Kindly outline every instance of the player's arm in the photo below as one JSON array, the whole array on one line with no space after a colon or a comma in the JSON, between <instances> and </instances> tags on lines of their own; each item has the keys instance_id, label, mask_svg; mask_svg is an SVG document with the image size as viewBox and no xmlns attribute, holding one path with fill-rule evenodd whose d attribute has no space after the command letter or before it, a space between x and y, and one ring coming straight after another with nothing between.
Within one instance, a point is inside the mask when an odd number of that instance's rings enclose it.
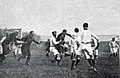
<instances>
[{"instance_id":1,"label":"player's arm","mask_svg":"<svg viewBox=\"0 0 120 78\"><path fill-rule=\"evenodd\" d=\"M112 45L111 40L109 43L110 48Z\"/></svg>"},{"instance_id":2,"label":"player's arm","mask_svg":"<svg viewBox=\"0 0 120 78\"><path fill-rule=\"evenodd\" d=\"M5 37L3 37L0 41L0 45L2 45L3 41L7 38Z\"/></svg>"},{"instance_id":3,"label":"player's arm","mask_svg":"<svg viewBox=\"0 0 120 78\"><path fill-rule=\"evenodd\" d=\"M3 37L0 41L2 43L6 38L7 37Z\"/></svg>"},{"instance_id":4,"label":"player's arm","mask_svg":"<svg viewBox=\"0 0 120 78\"><path fill-rule=\"evenodd\" d=\"M119 49L119 46L116 41L116 45Z\"/></svg>"},{"instance_id":5,"label":"player's arm","mask_svg":"<svg viewBox=\"0 0 120 78\"><path fill-rule=\"evenodd\" d=\"M60 43L62 41L56 41L56 39L52 39L52 40L55 45Z\"/></svg>"},{"instance_id":6,"label":"player's arm","mask_svg":"<svg viewBox=\"0 0 120 78\"><path fill-rule=\"evenodd\" d=\"M28 38L28 34L27 36L21 38L21 40L25 42L25 40L26 42Z\"/></svg>"},{"instance_id":7,"label":"player's arm","mask_svg":"<svg viewBox=\"0 0 120 78\"><path fill-rule=\"evenodd\" d=\"M45 44L45 47L48 43L47 41Z\"/></svg>"},{"instance_id":8,"label":"player's arm","mask_svg":"<svg viewBox=\"0 0 120 78\"><path fill-rule=\"evenodd\" d=\"M33 42L37 44L40 44L41 42L36 41L33 37Z\"/></svg>"},{"instance_id":9,"label":"player's arm","mask_svg":"<svg viewBox=\"0 0 120 78\"><path fill-rule=\"evenodd\" d=\"M95 48L97 50L99 47L100 42L99 44L98 40Z\"/></svg>"},{"instance_id":10,"label":"player's arm","mask_svg":"<svg viewBox=\"0 0 120 78\"><path fill-rule=\"evenodd\" d=\"M66 35L72 38L73 39L74 39L71 34L66 33Z\"/></svg>"},{"instance_id":11,"label":"player's arm","mask_svg":"<svg viewBox=\"0 0 120 78\"><path fill-rule=\"evenodd\" d=\"M92 38L93 36L99 43L99 39L95 34L91 33Z\"/></svg>"},{"instance_id":12,"label":"player's arm","mask_svg":"<svg viewBox=\"0 0 120 78\"><path fill-rule=\"evenodd\" d=\"M77 45L80 45L81 43L81 33L80 33L77 38L76 41Z\"/></svg>"}]
</instances>

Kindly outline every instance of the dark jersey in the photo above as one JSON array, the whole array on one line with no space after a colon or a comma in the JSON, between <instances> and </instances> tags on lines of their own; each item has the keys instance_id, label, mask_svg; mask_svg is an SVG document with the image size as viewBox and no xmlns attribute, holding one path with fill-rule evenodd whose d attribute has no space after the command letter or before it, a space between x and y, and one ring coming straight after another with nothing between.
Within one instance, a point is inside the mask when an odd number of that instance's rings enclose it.
<instances>
[{"instance_id":1,"label":"dark jersey","mask_svg":"<svg viewBox=\"0 0 120 78\"><path fill-rule=\"evenodd\" d=\"M12 34L9 34L3 42L3 44L10 44L12 42L18 43L16 41L21 39L16 38L16 37L15 33L10 33Z\"/></svg>"},{"instance_id":2,"label":"dark jersey","mask_svg":"<svg viewBox=\"0 0 120 78\"><path fill-rule=\"evenodd\" d=\"M47 41L45 45L48 47L50 47L50 41Z\"/></svg>"},{"instance_id":3,"label":"dark jersey","mask_svg":"<svg viewBox=\"0 0 120 78\"><path fill-rule=\"evenodd\" d=\"M36 41L35 40L33 37L33 36L28 35L24 37L23 36L22 41L26 42L27 43L23 44L23 46L30 47L32 42L34 42L38 44L40 43Z\"/></svg>"},{"instance_id":4,"label":"dark jersey","mask_svg":"<svg viewBox=\"0 0 120 78\"><path fill-rule=\"evenodd\" d=\"M65 37L67 35L68 36L72 38L73 37L69 34L68 33L65 35L66 34L61 33L57 36L56 41L60 41L60 40L64 41L65 39Z\"/></svg>"}]
</instances>

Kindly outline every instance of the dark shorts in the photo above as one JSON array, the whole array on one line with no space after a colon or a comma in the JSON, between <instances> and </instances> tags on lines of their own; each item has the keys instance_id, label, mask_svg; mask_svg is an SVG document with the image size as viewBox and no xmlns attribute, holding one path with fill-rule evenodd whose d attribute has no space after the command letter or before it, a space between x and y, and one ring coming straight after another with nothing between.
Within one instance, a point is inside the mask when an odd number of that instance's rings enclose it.
<instances>
[{"instance_id":1,"label":"dark shorts","mask_svg":"<svg viewBox=\"0 0 120 78\"><path fill-rule=\"evenodd\" d=\"M57 49L59 53L63 53L63 47L59 44L57 44L56 46L56 50Z\"/></svg>"},{"instance_id":2,"label":"dark shorts","mask_svg":"<svg viewBox=\"0 0 120 78\"><path fill-rule=\"evenodd\" d=\"M3 50L3 55L5 55L9 54L10 50L9 48L9 44L4 44L6 43L2 44Z\"/></svg>"},{"instance_id":3,"label":"dark shorts","mask_svg":"<svg viewBox=\"0 0 120 78\"><path fill-rule=\"evenodd\" d=\"M22 54L22 57L26 58L24 57L28 56L31 56L30 48L26 47L21 47Z\"/></svg>"}]
</instances>

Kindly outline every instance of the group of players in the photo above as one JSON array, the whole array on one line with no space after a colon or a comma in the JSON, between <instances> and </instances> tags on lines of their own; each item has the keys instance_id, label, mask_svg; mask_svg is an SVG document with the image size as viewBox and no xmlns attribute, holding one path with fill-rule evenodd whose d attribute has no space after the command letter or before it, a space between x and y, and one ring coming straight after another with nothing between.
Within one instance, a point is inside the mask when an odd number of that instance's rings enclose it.
<instances>
[{"instance_id":1,"label":"group of players","mask_svg":"<svg viewBox=\"0 0 120 78\"><path fill-rule=\"evenodd\" d=\"M80 61L80 58L83 56L85 56L85 60L86 59L93 70L95 72L97 72L97 70L95 66L95 59L98 58L98 51L99 43L100 41L98 37L90 31L88 29L88 23L84 23L83 25L83 29L80 33L79 30L80 29L76 28L74 29L75 35L71 35L66 32L68 31L64 29L62 32L63 33L58 34L58 37L57 35L57 31L53 31L52 34L52 38L48 40L47 45L48 43L47 47L48 46L46 50L46 55L47 57L49 52L55 53L54 54L54 61L59 65L61 65L61 62L63 55L66 56L68 55L67 51L68 47L65 42L65 37L66 35L72 38L69 42L70 49L71 63L71 70L72 70L77 67ZM112 55L116 56L118 49L119 46L118 45L115 40L115 38L112 38L112 42L111 40L109 44L110 48L110 58Z\"/></svg>"},{"instance_id":2,"label":"group of players","mask_svg":"<svg viewBox=\"0 0 120 78\"><path fill-rule=\"evenodd\" d=\"M32 42L34 42L38 44L42 43L37 41L36 41L33 36L34 36L34 31L30 31L28 35L24 36L23 38L19 38L18 36L19 32L17 31L15 31L13 32L9 34L8 34L1 39L0 44L0 50L1 48L0 53L0 64L3 63L3 62L12 50L14 53L16 59L16 55L18 54L19 55L17 59L19 63L19 61L23 58L26 58L26 60L25 64L28 65L29 65L29 63L31 56L30 47Z\"/></svg>"},{"instance_id":3,"label":"group of players","mask_svg":"<svg viewBox=\"0 0 120 78\"><path fill-rule=\"evenodd\" d=\"M98 54L99 38L91 32L88 29L88 23L84 23L83 25L83 29L80 33L79 30L80 29L76 28L74 30L76 34L75 35L71 35L66 32L68 31L64 29L57 37L56 34L57 36L57 31L53 31L52 34L52 38L48 41L50 41L50 47L49 51L54 53L54 57L55 55L54 60L58 63L56 64L61 65L61 63L60 63L64 54L65 56L67 55L66 50L67 52L67 47L65 41L65 37L66 35L72 38L72 39L69 43L71 51L70 56L71 54L71 70L72 70L77 66L80 61L80 57L83 55L84 55L89 64L96 73L97 71L97 69L95 67L95 59L98 55ZM47 54L48 56L48 53Z\"/></svg>"},{"instance_id":4,"label":"group of players","mask_svg":"<svg viewBox=\"0 0 120 78\"><path fill-rule=\"evenodd\" d=\"M68 36L72 39L69 41L70 51L69 55L71 56L71 70L75 69L78 65L82 56L85 56L85 60L86 59L93 70L95 72L97 72L97 70L95 66L95 59L98 58L98 51L99 43L100 41L98 37L90 31L88 29L88 23L83 23L83 30L80 32L78 28L75 28L74 30L75 34L73 35L68 34L66 29L63 30L62 33L61 33L57 35L57 31L54 31L53 30L51 39L48 40L46 52L47 52L46 55L47 57L51 51L54 55L54 59L53 61L58 64L56 65L61 65L61 61L63 58L63 56L67 56L68 54L68 46L65 41L65 37ZM41 41L39 42L34 39L34 31L30 31L29 34L22 38L18 38L18 31L14 31L14 32L7 35L1 39L0 44L0 63L2 63L6 58L9 54L11 50L14 50L15 53L19 52L20 56L17 58L18 62L23 58L26 58L26 60L25 64L28 65L31 57L30 47L32 42L39 44L41 43ZM110 59L112 55L115 57L116 57L119 45L116 43L115 37L114 39L113 37L109 44L110 48ZM15 47L16 46L18 47Z\"/></svg>"}]
</instances>

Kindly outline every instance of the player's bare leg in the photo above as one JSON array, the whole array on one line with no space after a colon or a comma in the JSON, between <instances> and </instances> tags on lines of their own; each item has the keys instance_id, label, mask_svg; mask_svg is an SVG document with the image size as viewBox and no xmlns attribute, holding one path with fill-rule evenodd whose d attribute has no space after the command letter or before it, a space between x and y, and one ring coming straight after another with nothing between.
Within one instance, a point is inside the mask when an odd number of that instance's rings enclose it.
<instances>
[{"instance_id":1,"label":"player's bare leg","mask_svg":"<svg viewBox=\"0 0 120 78\"><path fill-rule=\"evenodd\" d=\"M58 54L57 57L56 61L57 59L57 65L61 65L61 58L62 60L61 55L62 54Z\"/></svg>"},{"instance_id":2,"label":"player's bare leg","mask_svg":"<svg viewBox=\"0 0 120 78\"><path fill-rule=\"evenodd\" d=\"M74 59L76 58L72 59L71 68L72 71L74 68L74 64L75 66L76 59Z\"/></svg>"},{"instance_id":3,"label":"player's bare leg","mask_svg":"<svg viewBox=\"0 0 120 78\"><path fill-rule=\"evenodd\" d=\"M71 53L71 61L73 59L74 55L75 54Z\"/></svg>"},{"instance_id":4,"label":"player's bare leg","mask_svg":"<svg viewBox=\"0 0 120 78\"><path fill-rule=\"evenodd\" d=\"M89 66L92 66L91 59L87 59L87 60L89 64Z\"/></svg>"},{"instance_id":5,"label":"player's bare leg","mask_svg":"<svg viewBox=\"0 0 120 78\"><path fill-rule=\"evenodd\" d=\"M97 73L97 70L95 66L95 60L94 58L93 60L91 55L90 57L89 61L90 60L89 64L91 64L91 66L94 72Z\"/></svg>"},{"instance_id":6,"label":"player's bare leg","mask_svg":"<svg viewBox=\"0 0 120 78\"><path fill-rule=\"evenodd\" d=\"M75 63L73 67L74 69L77 65L78 67L78 65L80 61L80 56L78 54L76 57Z\"/></svg>"}]
</instances>

